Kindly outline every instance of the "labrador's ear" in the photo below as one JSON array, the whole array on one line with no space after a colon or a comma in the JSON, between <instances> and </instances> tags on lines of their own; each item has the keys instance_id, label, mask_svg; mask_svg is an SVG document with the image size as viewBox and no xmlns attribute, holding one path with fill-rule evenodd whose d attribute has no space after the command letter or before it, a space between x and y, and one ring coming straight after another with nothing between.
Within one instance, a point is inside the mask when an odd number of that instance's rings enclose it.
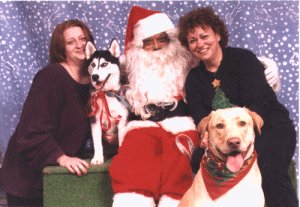
<instances>
[{"instance_id":1,"label":"labrador's ear","mask_svg":"<svg viewBox=\"0 0 300 207\"><path fill-rule=\"evenodd\" d=\"M255 112L250 110L246 108L245 108L248 113L251 117L256 128L259 134L261 134L261 129L264 124L264 122L261 116Z\"/></svg>"},{"instance_id":2,"label":"labrador's ear","mask_svg":"<svg viewBox=\"0 0 300 207\"><path fill-rule=\"evenodd\" d=\"M200 147L205 148L208 146L208 124L210 120L211 115L204 117L199 123L197 128L200 135Z\"/></svg>"}]
</instances>

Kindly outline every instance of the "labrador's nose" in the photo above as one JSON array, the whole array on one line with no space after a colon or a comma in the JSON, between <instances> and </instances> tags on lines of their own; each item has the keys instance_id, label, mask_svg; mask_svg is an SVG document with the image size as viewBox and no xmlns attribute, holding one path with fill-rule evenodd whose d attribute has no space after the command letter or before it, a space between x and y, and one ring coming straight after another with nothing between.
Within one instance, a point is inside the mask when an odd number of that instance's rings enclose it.
<instances>
[{"instance_id":1,"label":"labrador's nose","mask_svg":"<svg viewBox=\"0 0 300 207\"><path fill-rule=\"evenodd\" d=\"M240 146L241 142L240 138L234 137L227 140L227 142L228 146L233 149L238 148Z\"/></svg>"}]
</instances>

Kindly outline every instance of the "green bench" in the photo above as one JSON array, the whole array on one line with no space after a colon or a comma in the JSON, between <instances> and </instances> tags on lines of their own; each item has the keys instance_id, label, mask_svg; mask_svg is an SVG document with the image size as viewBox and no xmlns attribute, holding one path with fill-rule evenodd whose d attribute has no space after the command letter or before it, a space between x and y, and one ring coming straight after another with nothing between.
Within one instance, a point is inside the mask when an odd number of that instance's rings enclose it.
<instances>
[{"instance_id":1,"label":"green bench","mask_svg":"<svg viewBox=\"0 0 300 207\"><path fill-rule=\"evenodd\" d=\"M111 207L113 194L111 187L111 181L108 170L109 165L111 161L107 161L102 165L98 165L96 166L92 165L87 174L80 177L76 175L70 174L66 168L57 166L48 166L43 169L43 188L44 190L43 195L44 203L44 207Z\"/></svg>"},{"instance_id":2,"label":"green bench","mask_svg":"<svg viewBox=\"0 0 300 207\"><path fill-rule=\"evenodd\" d=\"M111 187L111 180L109 175L108 168L110 164L110 160L101 165L93 166L89 169L88 174L79 177L76 175L70 174L66 168L57 166L51 166L45 167L43 171L44 197L44 207L111 207L113 194ZM297 179L295 166L295 162L293 161L290 167L289 172L294 188L297 189Z\"/></svg>"}]
</instances>

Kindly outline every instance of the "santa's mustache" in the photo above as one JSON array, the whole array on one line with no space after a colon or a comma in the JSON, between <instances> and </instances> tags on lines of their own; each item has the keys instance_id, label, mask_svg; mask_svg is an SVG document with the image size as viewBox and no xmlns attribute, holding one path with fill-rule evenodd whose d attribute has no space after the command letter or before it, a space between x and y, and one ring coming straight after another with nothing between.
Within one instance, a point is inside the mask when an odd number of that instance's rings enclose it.
<instances>
[{"instance_id":1,"label":"santa's mustache","mask_svg":"<svg viewBox=\"0 0 300 207\"><path fill-rule=\"evenodd\" d=\"M184 48L180 44L177 40L173 40L165 47L155 51L147 51L140 47L132 47L128 52L126 64L126 68L130 74L130 72L137 72L141 66L149 68L157 67L163 70L169 67L169 64L171 67L178 66L178 70L185 69L188 65L190 61L191 57L190 53Z\"/></svg>"}]
</instances>

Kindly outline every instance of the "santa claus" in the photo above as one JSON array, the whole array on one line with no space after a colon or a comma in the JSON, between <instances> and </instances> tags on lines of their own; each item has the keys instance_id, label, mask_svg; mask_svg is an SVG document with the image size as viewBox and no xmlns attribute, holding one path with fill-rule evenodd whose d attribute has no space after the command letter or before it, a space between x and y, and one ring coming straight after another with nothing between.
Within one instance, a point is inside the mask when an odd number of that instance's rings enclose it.
<instances>
[{"instance_id":1,"label":"santa claus","mask_svg":"<svg viewBox=\"0 0 300 207\"><path fill-rule=\"evenodd\" d=\"M163 13L134 6L130 11L126 33L125 48L126 59L125 64L128 80L128 89L126 93L126 98L129 103L131 110L125 132L124 140L117 155L113 158L110 169L113 190L115 194L113 200L113 207L155 207L176 207L183 195L190 186L193 178L190 161L194 146L198 146L198 134L193 120L187 114L184 98L184 85L187 74L193 63L192 56L186 49L181 46L177 38L177 30L167 15Z\"/></svg>"},{"instance_id":2,"label":"santa claus","mask_svg":"<svg viewBox=\"0 0 300 207\"><path fill-rule=\"evenodd\" d=\"M166 14L134 6L130 12L126 36L126 60L125 67L128 75L129 87L125 94L132 110L126 130L124 140L118 154L113 159L110 168L113 189L115 193L113 207L140 206L156 206L157 202L159 207L166 206L170 207L178 205L179 201L192 182L192 173L190 165L190 158L194 147L198 142L198 136L195 125L191 117L187 116L183 89L186 76L190 67L191 57L190 53L183 48L178 41L176 28Z\"/></svg>"}]
</instances>

